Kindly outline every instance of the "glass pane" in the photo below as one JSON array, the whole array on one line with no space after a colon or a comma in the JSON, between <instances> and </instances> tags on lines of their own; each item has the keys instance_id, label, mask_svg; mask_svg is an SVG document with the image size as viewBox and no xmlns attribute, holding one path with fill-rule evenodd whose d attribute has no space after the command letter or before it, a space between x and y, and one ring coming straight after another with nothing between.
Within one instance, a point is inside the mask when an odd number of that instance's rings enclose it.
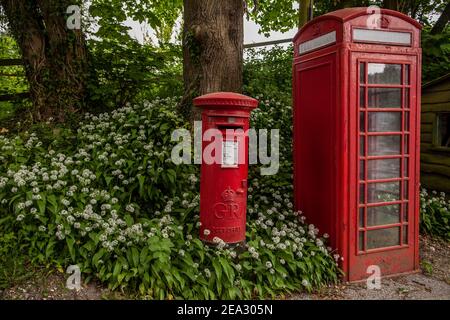
<instances>
[{"instance_id":1,"label":"glass pane","mask_svg":"<svg viewBox=\"0 0 450 320\"><path fill-rule=\"evenodd\" d=\"M404 171L403 176L405 177L409 177L409 160L410 159L406 158L404 160Z\"/></svg>"},{"instance_id":2,"label":"glass pane","mask_svg":"<svg viewBox=\"0 0 450 320\"><path fill-rule=\"evenodd\" d=\"M360 136L360 155L363 156L365 155L365 138L364 136Z\"/></svg>"},{"instance_id":3,"label":"glass pane","mask_svg":"<svg viewBox=\"0 0 450 320\"><path fill-rule=\"evenodd\" d=\"M360 208L359 211L359 225L361 228L364 227L364 208Z\"/></svg>"},{"instance_id":4,"label":"glass pane","mask_svg":"<svg viewBox=\"0 0 450 320\"><path fill-rule=\"evenodd\" d=\"M360 180L365 180L365 162L364 160L360 160Z\"/></svg>"},{"instance_id":5,"label":"glass pane","mask_svg":"<svg viewBox=\"0 0 450 320\"><path fill-rule=\"evenodd\" d=\"M360 63L360 83L363 84L365 83L365 63Z\"/></svg>"},{"instance_id":6,"label":"glass pane","mask_svg":"<svg viewBox=\"0 0 450 320\"><path fill-rule=\"evenodd\" d=\"M410 129L410 114L409 112L405 112L405 117L404 130L408 132Z\"/></svg>"},{"instance_id":7,"label":"glass pane","mask_svg":"<svg viewBox=\"0 0 450 320\"><path fill-rule=\"evenodd\" d=\"M369 132L401 132L401 112L369 112L368 119Z\"/></svg>"},{"instance_id":8,"label":"glass pane","mask_svg":"<svg viewBox=\"0 0 450 320\"><path fill-rule=\"evenodd\" d=\"M401 97L401 88L369 88L368 95L368 103L370 108L400 108L402 100Z\"/></svg>"},{"instance_id":9,"label":"glass pane","mask_svg":"<svg viewBox=\"0 0 450 320\"><path fill-rule=\"evenodd\" d=\"M405 84L410 84L410 65L405 65Z\"/></svg>"},{"instance_id":10,"label":"glass pane","mask_svg":"<svg viewBox=\"0 0 450 320\"><path fill-rule=\"evenodd\" d=\"M409 135L405 135L404 138L404 151L403 149L404 154L409 154Z\"/></svg>"},{"instance_id":11,"label":"glass pane","mask_svg":"<svg viewBox=\"0 0 450 320\"><path fill-rule=\"evenodd\" d=\"M367 231L367 249L373 249L392 246L399 245L400 243L400 230L399 226L394 228L374 230Z\"/></svg>"},{"instance_id":12,"label":"glass pane","mask_svg":"<svg viewBox=\"0 0 450 320\"><path fill-rule=\"evenodd\" d=\"M364 87L360 87L360 108L365 108L365 91Z\"/></svg>"},{"instance_id":13,"label":"glass pane","mask_svg":"<svg viewBox=\"0 0 450 320\"><path fill-rule=\"evenodd\" d=\"M378 203L385 202L396 201L400 199L400 182L388 182L386 183L372 183L368 185L368 203Z\"/></svg>"},{"instance_id":14,"label":"glass pane","mask_svg":"<svg viewBox=\"0 0 450 320\"><path fill-rule=\"evenodd\" d=\"M409 214L408 209L409 211L408 204L407 202L403 204L403 220L404 222L408 222L409 221L408 216L408 212Z\"/></svg>"},{"instance_id":15,"label":"glass pane","mask_svg":"<svg viewBox=\"0 0 450 320\"><path fill-rule=\"evenodd\" d=\"M368 80L369 84L401 84L401 65L393 64L388 64L368 63Z\"/></svg>"},{"instance_id":16,"label":"glass pane","mask_svg":"<svg viewBox=\"0 0 450 320\"><path fill-rule=\"evenodd\" d=\"M364 232L362 231L360 232L359 233L359 249L360 251L364 251Z\"/></svg>"},{"instance_id":17,"label":"glass pane","mask_svg":"<svg viewBox=\"0 0 450 320\"><path fill-rule=\"evenodd\" d=\"M404 181L403 192L403 198L404 200L408 200L409 196L408 198L409 192L408 185L408 181Z\"/></svg>"},{"instance_id":18,"label":"glass pane","mask_svg":"<svg viewBox=\"0 0 450 320\"><path fill-rule=\"evenodd\" d=\"M400 206L398 203L397 205L393 205L377 207L371 207L367 209L367 222L368 226L374 226L391 224L400 222Z\"/></svg>"},{"instance_id":19,"label":"glass pane","mask_svg":"<svg viewBox=\"0 0 450 320\"><path fill-rule=\"evenodd\" d=\"M365 186L364 184L360 184L359 192L360 196L359 195L360 200L360 204L364 204L365 202Z\"/></svg>"},{"instance_id":20,"label":"glass pane","mask_svg":"<svg viewBox=\"0 0 450 320\"><path fill-rule=\"evenodd\" d=\"M438 113L437 116L437 146L441 146L443 147L450 148L450 113Z\"/></svg>"},{"instance_id":21,"label":"glass pane","mask_svg":"<svg viewBox=\"0 0 450 320\"><path fill-rule=\"evenodd\" d=\"M364 118L365 113L364 112L360 112L360 132L365 132L365 116Z\"/></svg>"},{"instance_id":22,"label":"glass pane","mask_svg":"<svg viewBox=\"0 0 450 320\"><path fill-rule=\"evenodd\" d=\"M409 89L407 88L405 88L405 95L404 99L405 99L404 103L404 107L407 109L411 108L410 107L410 98Z\"/></svg>"},{"instance_id":23,"label":"glass pane","mask_svg":"<svg viewBox=\"0 0 450 320\"><path fill-rule=\"evenodd\" d=\"M397 135L389 135L385 136L369 136L369 156L388 155L400 155L401 136Z\"/></svg>"},{"instance_id":24,"label":"glass pane","mask_svg":"<svg viewBox=\"0 0 450 320\"><path fill-rule=\"evenodd\" d=\"M401 159L380 159L378 160L370 160L368 164L368 172L369 180L386 179L395 178L399 178L401 175L400 167Z\"/></svg>"},{"instance_id":25,"label":"glass pane","mask_svg":"<svg viewBox=\"0 0 450 320\"><path fill-rule=\"evenodd\" d=\"M403 244L406 245L408 244L408 226L406 225L407 226L403 226Z\"/></svg>"}]
</instances>

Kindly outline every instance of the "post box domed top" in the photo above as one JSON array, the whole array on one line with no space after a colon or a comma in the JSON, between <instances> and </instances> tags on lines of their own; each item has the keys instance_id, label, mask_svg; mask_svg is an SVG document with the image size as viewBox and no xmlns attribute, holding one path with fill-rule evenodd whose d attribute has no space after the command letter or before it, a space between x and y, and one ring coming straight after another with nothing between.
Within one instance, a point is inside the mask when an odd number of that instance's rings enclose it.
<instances>
[{"instance_id":1,"label":"post box domed top","mask_svg":"<svg viewBox=\"0 0 450 320\"><path fill-rule=\"evenodd\" d=\"M259 102L255 99L241 94L230 92L216 92L203 95L198 97L193 100L194 105L198 107L216 107L229 108L238 107L249 109L253 109L257 107Z\"/></svg>"}]
</instances>

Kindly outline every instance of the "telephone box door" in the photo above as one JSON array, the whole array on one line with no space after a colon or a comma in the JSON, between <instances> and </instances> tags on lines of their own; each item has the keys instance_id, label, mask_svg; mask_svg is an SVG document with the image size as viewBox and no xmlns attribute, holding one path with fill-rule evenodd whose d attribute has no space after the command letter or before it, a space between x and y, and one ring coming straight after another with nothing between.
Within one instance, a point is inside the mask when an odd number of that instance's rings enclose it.
<instances>
[{"instance_id":1,"label":"telephone box door","mask_svg":"<svg viewBox=\"0 0 450 320\"><path fill-rule=\"evenodd\" d=\"M417 233L419 178L418 169L419 163L418 124L420 112L417 97L417 89L420 84L417 56L378 54L352 53L350 68L350 149L350 178L353 186L350 193L352 207L350 217L349 263L351 267L349 278L355 280L368 278L369 266L379 266L382 275L387 274L395 274L417 269L418 253Z\"/></svg>"}]
</instances>

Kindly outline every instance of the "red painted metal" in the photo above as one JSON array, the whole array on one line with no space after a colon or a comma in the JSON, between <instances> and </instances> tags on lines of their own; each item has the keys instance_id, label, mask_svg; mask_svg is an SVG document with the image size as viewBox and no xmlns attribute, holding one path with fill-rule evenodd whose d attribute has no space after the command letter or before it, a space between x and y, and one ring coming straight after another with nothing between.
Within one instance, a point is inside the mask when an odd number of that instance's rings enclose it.
<instances>
[{"instance_id":1,"label":"red painted metal","mask_svg":"<svg viewBox=\"0 0 450 320\"><path fill-rule=\"evenodd\" d=\"M309 222L315 224L321 231L329 234L331 244L343 258L340 263L345 275L345 280L359 281L371 276L366 273L369 265L379 265L382 276L416 271L419 267L418 245L419 199L420 91L421 67L420 24L399 12L382 9L377 19L365 8L350 8L332 12L312 20L299 31L294 40L293 85L294 115L294 200L296 209L303 211ZM352 41L355 28L399 32L411 35L410 44ZM377 63L398 71L400 81L389 80L384 83L371 73L370 84L368 67L375 68ZM304 48L311 44L310 40L329 34L335 31L335 38L314 50L300 52L300 45ZM382 90L399 90L401 97L395 95L398 105L392 106L390 100L375 92L376 87ZM375 126L377 116L383 118L380 129ZM381 143L382 139L391 139L389 143ZM399 119L399 125L388 117ZM388 107L376 106L382 102ZM370 28L367 19L371 19Z\"/></svg>"},{"instance_id":2,"label":"red painted metal","mask_svg":"<svg viewBox=\"0 0 450 320\"><path fill-rule=\"evenodd\" d=\"M239 243L245 241L247 192L248 160L248 133L250 112L259 105L257 100L240 94L225 92L219 92L204 95L194 99L194 106L202 108L202 128L203 136L208 129L217 129L212 142L202 138L202 152L211 143L219 141L215 152L223 155L223 141L237 143L238 154L236 158L240 159L236 165L223 166L223 157L216 163L208 164L203 156L201 168L200 195L200 238L204 241L212 243L216 237L227 243Z\"/></svg>"}]
</instances>

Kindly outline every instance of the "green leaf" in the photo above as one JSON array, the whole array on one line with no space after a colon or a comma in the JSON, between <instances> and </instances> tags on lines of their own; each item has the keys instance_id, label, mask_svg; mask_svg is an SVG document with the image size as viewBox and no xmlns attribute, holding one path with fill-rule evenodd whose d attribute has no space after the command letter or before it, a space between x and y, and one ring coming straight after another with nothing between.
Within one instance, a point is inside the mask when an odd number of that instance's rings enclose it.
<instances>
[{"instance_id":1,"label":"green leaf","mask_svg":"<svg viewBox=\"0 0 450 320\"><path fill-rule=\"evenodd\" d=\"M44 215L45 214L46 204L46 200L45 196L41 196L42 198L42 199L37 201L37 202L39 209L40 214Z\"/></svg>"},{"instance_id":2,"label":"green leaf","mask_svg":"<svg viewBox=\"0 0 450 320\"><path fill-rule=\"evenodd\" d=\"M140 256L138 250L134 247L132 247L131 250L132 254L132 258L134 266L137 267L139 264L139 260Z\"/></svg>"},{"instance_id":3,"label":"green leaf","mask_svg":"<svg viewBox=\"0 0 450 320\"><path fill-rule=\"evenodd\" d=\"M122 269L122 263L121 265L120 261L116 261L113 272L113 276L116 277L119 275Z\"/></svg>"},{"instance_id":4,"label":"green leaf","mask_svg":"<svg viewBox=\"0 0 450 320\"><path fill-rule=\"evenodd\" d=\"M141 251L140 256L140 264L143 265L147 264L148 262L148 247L144 247Z\"/></svg>"},{"instance_id":5,"label":"green leaf","mask_svg":"<svg viewBox=\"0 0 450 320\"><path fill-rule=\"evenodd\" d=\"M105 250L106 249L102 248L93 256L93 265L96 267L98 267L99 263L99 261L103 256L105 254Z\"/></svg>"},{"instance_id":6,"label":"green leaf","mask_svg":"<svg viewBox=\"0 0 450 320\"><path fill-rule=\"evenodd\" d=\"M144 185L145 181L145 176L140 175L139 177L138 175L139 187L139 193L141 197L143 197L145 193Z\"/></svg>"},{"instance_id":7,"label":"green leaf","mask_svg":"<svg viewBox=\"0 0 450 320\"><path fill-rule=\"evenodd\" d=\"M75 255L74 246L75 240L71 237L66 237L66 242L68 246L68 249L72 259L72 262L76 263L75 262Z\"/></svg>"},{"instance_id":8,"label":"green leaf","mask_svg":"<svg viewBox=\"0 0 450 320\"><path fill-rule=\"evenodd\" d=\"M218 260L214 259L213 261L212 259L212 264L214 268L217 277L217 281L220 282L221 282L222 270L221 264L220 264Z\"/></svg>"},{"instance_id":9,"label":"green leaf","mask_svg":"<svg viewBox=\"0 0 450 320\"><path fill-rule=\"evenodd\" d=\"M134 222L133 218L128 214L124 216L124 219L128 227L132 226Z\"/></svg>"}]
</instances>

